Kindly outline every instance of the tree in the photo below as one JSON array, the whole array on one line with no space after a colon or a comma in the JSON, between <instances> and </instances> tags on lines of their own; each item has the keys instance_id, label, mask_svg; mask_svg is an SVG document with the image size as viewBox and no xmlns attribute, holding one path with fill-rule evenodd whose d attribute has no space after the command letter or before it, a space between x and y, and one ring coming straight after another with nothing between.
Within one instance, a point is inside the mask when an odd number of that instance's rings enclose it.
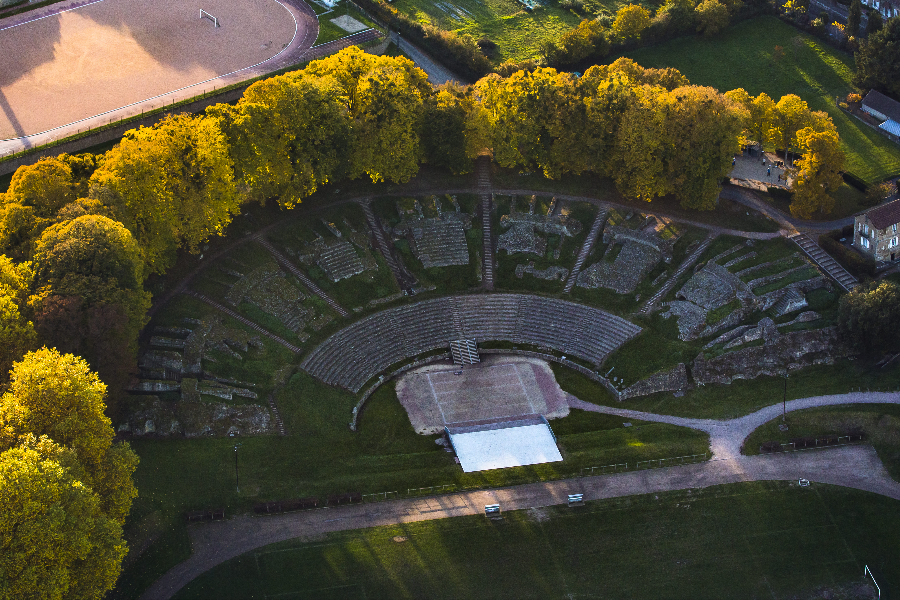
<instances>
[{"instance_id":1,"label":"tree","mask_svg":"<svg viewBox=\"0 0 900 600\"><path fill-rule=\"evenodd\" d=\"M0 451L8 450L44 436L63 448L70 451L83 471L77 478L97 493L99 505L104 514L121 525L129 511L132 499L138 494L130 477L137 465L137 457L125 443L113 444L114 432L109 419L104 415L106 387L83 359L44 348L27 354L20 362L15 363L11 372L9 391L0 398Z\"/></svg>"},{"instance_id":2,"label":"tree","mask_svg":"<svg viewBox=\"0 0 900 600\"><path fill-rule=\"evenodd\" d=\"M882 30L883 26L883 18L878 10L868 12L867 20L866 35L870 36Z\"/></svg>"},{"instance_id":3,"label":"tree","mask_svg":"<svg viewBox=\"0 0 900 600\"><path fill-rule=\"evenodd\" d=\"M34 311L35 326L43 341L65 352L74 353L85 358L115 392L111 399L111 412L115 411L120 392L126 385L134 364L137 337L146 320L146 313L150 305L150 294L143 289L144 267L136 241L123 225L106 217L95 215L84 215L48 228L38 241L33 264L32 297L28 300Z\"/></svg>"},{"instance_id":4,"label":"tree","mask_svg":"<svg viewBox=\"0 0 900 600\"><path fill-rule=\"evenodd\" d=\"M7 287L0 285L0 388L2 388L14 361L19 360L28 351L33 349L37 341L37 335L32 323L23 317L13 295Z\"/></svg>"},{"instance_id":5,"label":"tree","mask_svg":"<svg viewBox=\"0 0 900 600\"><path fill-rule=\"evenodd\" d=\"M406 182L417 173L421 152L418 131L424 111L424 100L434 92L426 75L409 60L368 54L356 47L352 47L325 59L314 61L303 71L305 76L334 77L342 88L352 135L349 151L349 176L353 179L367 174L373 182L383 181Z\"/></svg>"},{"instance_id":6,"label":"tree","mask_svg":"<svg viewBox=\"0 0 900 600\"><path fill-rule=\"evenodd\" d=\"M217 118L227 137L237 176L251 191L251 195L263 202L269 198L276 198L283 207L291 209L320 186L346 174L348 161L346 153L350 138L350 124L347 118L342 89L332 77L309 77L296 74L289 74L260 81L250 86L236 106L217 104L207 109L207 115Z\"/></svg>"},{"instance_id":7,"label":"tree","mask_svg":"<svg viewBox=\"0 0 900 600\"><path fill-rule=\"evenodd\" d=\"M221 234L239 209L240 201L233 179L234 166L229 155L227 142L215 118L177 115L168 117L150 128L143 127L126 132L120 144L109 151L91 179L92 195L112 208L117 219L130 230L139 245L148 272L162 273L173 264L176 250L182 246L193 252L212 235Z\"/></svg>"},{"instance_id":8,"label":"tree","mask_svg":"<svg viewBox=\"0 0 900 600\"><path fill-rule=\"evenodd\" d=\"M637 39L650 24L650 14L646 9L639 5L630 4L619 9L613 24L613 30L623 39Z\"/></svg>"},{"instance_id":9,"label":"tree","mask_svg":"<svg viewBox=\"0 0 900 600\"><path fill-rule=\"evenodd\" d=\"M424 116L421 139L424 161L430 164L448 169L455 174L469 172L472 167L472 160L467 154L467 146L466 133L467 119L473 100L464 88L451 83L440 87L435 95L426 100Z\"/></svg>"},{"instance_id":10,"label":"tree","mask_svg":"<svg viewBox=\"0 0 900 600\"><path fill-rule=\"evenodd\" d=\"M663 5L659 8L656 15L653 20L654 24L659 23L667 30L675 34L692 32L695 28L695 22L697 15L693 0L666 0Z\"/></svg>"},{"instance_id":11,"label":"tree","mask_svg":"<svg viewBox=\"0 0 900 600\"><path fill-rule=\"evenodd\" d=\"M842 339L863 355L876 355L883 352L900 350L898 343L900 339L900 287L889 281L877 281L867 285L858 286L841 298L838 311L838 328Z\"/></svg>"},{"instance_id":12,"label":"tree","mask_svg":"<svg viewBox=\"0 0 900 600\"><path fill-rule=\"evenodd\" d=\"M52 216L67 203L75 199L73 190L74 184L72 170L68 164L56 157L42 159L33 165L20 166L13 175L8 192L8 200L25 206L33 207L36 215L44 218Z\"/></svg>"},{"instance_id":13,"label":"tree","mask_svg":"<svg viewBox=\"0 0 900 600\"><path fill-rule=\"evenodd\" d=\"M846 29L846 34L851 37L858 37L862 13L862 5L860 0L851 0L851 1L848 13L848 19Z\"/></svg>"},{"instance_id":14,"label":"tree","mask_svg":"<svg viewBox=\"0 0 900 600\"><path fill-rule=\"evenodd\" d=\"M782 97L775 106L775 125L776 131L772 133L780 148L784 149L786 154L796 148L797 141L797 132L810 124L811 116L807 103L798 96L792 93Z\"/></svg>"},{"instance_id":15,"label":"tree","mask_svg":"<svg viewBox=\"0 0 900 600\"><path fill-rule=\"evenodd\" d=\"M31 437L23 445L0 453L0 549L0 599L101 599L115 584L126 549L120 523L103 512L99 496L79 479L80 468L71 454L46 438L36 439Z\"/></svg>"},{"instance_id":16,"label":"tree","mask_svg":"<svg viewBox=\"0 0 900 600\"><path fill-rule=\"evenodd\" d=\"M645 85L640 87L634 87L630 101L622 114L617 131L614 154L615 159L611 174L620 192L627 197L638 198L648 202L671 191L670 183L666 176L666 167L673 149L667 144L666 133L667 122L665 110L661 108L663 96L668 92L662 88Z\"/></svg>"},{"instance_id":17,"label":"tree","mask_svg":"<svg viewBox=\"0 0 900 600\"><path fill-rule=\"evenodd\" d=\"M855 53L856 71L853 81L856 86L864 90L875 89L895 98L900 98L900 18L893 18L888 20L881 29L869 35L868 39L861 43L859 50ZM870 11L869 21L870 25L877 11Z\"/></svg>"},{"instance_id":18,"label":"tree","mask_svg":"<svg viewBox=\"0 0 900 600\"><path fill-rule=\"evenodd\" d=\"M837 132L831 130L817 131L808 126L797 133L798 144L802 157L795 163L793 188L794 196L790 208L792 215L799 218L809 219L817 210L827 214L833 208L834 200L830 195L844 183L841 174L845 160L845 156L840 146L840 142Z\"/></svg>"},{"instance_id":19,"label":"tree","mask_svg":"<svg viewBox=\"0 0 900 600\"><path fill-rule=\"evenodd\" d=\"M682 207L703 210L710 210L716 207L722 178L730 172L732 157L740 150L739 141L744 124L748 119L748 111L742 106L709 87L687 86L669 92L660 99L666 116L665 142L672 150L666 165L670 189L679 199Z\"/></svg>"},{"instance_id":20,"label":"tree","mask_svg":"<svg viewBox=\"0 0 900 600\"><path fill-rule=\"evenodd\" d=\"M696 8L698 25L696 30L703 33L708 36L714 35L727 27L729 22L729 11L728 7L717 0L703 0Z\"/></svg>"}]
</instances>

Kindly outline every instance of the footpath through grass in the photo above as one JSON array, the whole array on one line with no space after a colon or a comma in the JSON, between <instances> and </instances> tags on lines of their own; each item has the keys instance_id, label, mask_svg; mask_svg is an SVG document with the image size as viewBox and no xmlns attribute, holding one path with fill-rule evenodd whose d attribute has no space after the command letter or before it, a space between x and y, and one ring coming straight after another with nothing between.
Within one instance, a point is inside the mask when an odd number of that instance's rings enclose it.
<instances>
[{"instance_id":1,"label":"footpath through grass","mask_svg":"<svg viewBox=\"0 0 900 600\"><path fill-rule=\"evenodd\" d=\"M812 110L824 110L832 117L838 129L847 158L847 170L871 184L900 173L900 148L836 106L835 97L844 96L854 90L851 82L854 69L854 61L851 55L831 47L772 16L763 16L739 23L717 36L680 38L658 46L633 51L627 55L646 68L675 67L691 80L691 84L713 86L722 92L741 87L754 96L764 91L777 102L781 96L793 93L805 100Z\"/></svg>"},{"instance_id":2,"label":"footpath through grass","mask_svg":"<svg viewBox=\"0 0 900 600\"><path fill-rule=\"evenodd\" d=\"M800 598L847 597L840 593L862 584L863 565L870 565L883 589L900 589L900 517L895 500L863 492L819 484L806 488L782 482L756 482L592 502L580 509L553 507L506 513L499 523L480 517L463 517L337 533L314 542L293 540L266 547L218 566L185 587L176 597L182 600L205 598L380 599L425 598L557 599L570 598Z\"/></svg>"}]
</instances>

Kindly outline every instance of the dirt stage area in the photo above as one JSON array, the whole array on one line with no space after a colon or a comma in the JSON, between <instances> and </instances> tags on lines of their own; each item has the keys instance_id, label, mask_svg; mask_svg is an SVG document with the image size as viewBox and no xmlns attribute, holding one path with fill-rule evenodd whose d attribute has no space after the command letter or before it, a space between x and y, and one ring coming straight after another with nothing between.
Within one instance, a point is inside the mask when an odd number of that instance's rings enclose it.
<instances>
[{"instance_id":1,"label":"dirt stage area","mask_svg":"<svg viewBox=\"0 0 900 600\"><path fill-rule=\"evenodd\" d=\"M279 53L293 39L298 27L289 11L275 0L104 0L12 27L0 19L0 56L4 56L0 77L0 139L30 135L71 123L260 63ZM199 16L201 7L219 19L220 28Z\"/></svg>"},{"instance_id":2,"label":"dirt stage area","mask_svg":"<svg viewBox=\"0 0 900 600\"><path fill-rule=\"evenodd\" d=\"M432 434L441 432L445 424L458 423L542 413L548 419L562 417L568 415L568 406L564 395L547 363L536 359L517 357L492 356L482 363L462 368L451 364L433 364L408 372L397 383L396 388L399 400L404 407L416 432L422 434Z\"/></svg>"}]
</instances>

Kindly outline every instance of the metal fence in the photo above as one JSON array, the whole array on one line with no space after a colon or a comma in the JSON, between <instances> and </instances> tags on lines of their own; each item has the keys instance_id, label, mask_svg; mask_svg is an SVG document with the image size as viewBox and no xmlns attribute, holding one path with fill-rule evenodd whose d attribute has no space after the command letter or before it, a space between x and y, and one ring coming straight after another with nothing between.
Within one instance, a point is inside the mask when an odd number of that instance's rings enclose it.
<instances>
[{"instance_id":1,"label":"metal fence","mask_svg":"<svg viewBox=\"0 0 900 600\"><path fill-rule=\"evenodd\" d=\"M767 442L760 446L760 453L770 453L789 452L810 449L830 447L846 445L864 442L867 437L863 434L851 434L853 435L835 436L829 436L821 438L800 439L785 443L771 441Z\"/></svg>"}]
</instances>

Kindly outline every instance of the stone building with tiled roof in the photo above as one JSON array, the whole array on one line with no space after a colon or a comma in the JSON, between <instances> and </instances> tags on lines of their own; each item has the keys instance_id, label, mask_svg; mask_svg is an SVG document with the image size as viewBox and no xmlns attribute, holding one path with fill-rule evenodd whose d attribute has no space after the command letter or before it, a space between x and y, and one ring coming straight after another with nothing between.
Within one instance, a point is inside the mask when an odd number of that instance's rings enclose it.
<instances>
[{"instance_id":1,"label":"stone building with tiled roof","mask_svg":"<svg viewBox=\"0 0 900 600\"><path fill-rule=\"evenodd\" d=\"M900 260L900 205L900 200L896 200L869 210L856 216L855 221L854 245L857 249L879 261L891 261Z\"/></svg>"}]
</instances>

